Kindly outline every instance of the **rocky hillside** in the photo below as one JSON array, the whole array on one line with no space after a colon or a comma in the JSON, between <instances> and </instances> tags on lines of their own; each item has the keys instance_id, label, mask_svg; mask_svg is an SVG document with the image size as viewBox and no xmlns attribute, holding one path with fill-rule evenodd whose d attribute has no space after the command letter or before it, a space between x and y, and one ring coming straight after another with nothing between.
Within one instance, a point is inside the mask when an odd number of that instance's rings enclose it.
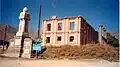
<instances>
[{"instance_id":1,"label":"rocky hillside","mask_svg":"<svg viewBox=\"0 0 120 67\"><path fill-rule=\"evenodd\" d=\"M113 36L118 39L119 39L119 31L115 31L117 30L113 31L110 32L112 36Z\"/></svg>"},{"instance_id":2,"label":"rocky hillside","mask_svg":"<svg viewBox=\"0 0 120 67\"><path fill-rule=\"evenodd\" d=\"M16 32L16 28L13 27L9 25L7 25L7 35L6 40L8 41L12 38L13 38ZM0 40L3 40L5 31L6 24L0 24Z\"/></svg>"},{"instance_id":3,"label":"rocky hillside","mask_svg":"<svg viewBox=\"0 0 120 67\"><path fill-rule=\"evenodd\" d=\"M17 31L17 28L13 27L9 25L7 25L7 36L6 40L8 40L8 41L12 38L13 38ZM31 28L29 30L29 36L33 39L37 38L37 29ZM4 36L4 31L6 24L0 24L0 40L3 40Z\"/></svg>"}]
</instances>

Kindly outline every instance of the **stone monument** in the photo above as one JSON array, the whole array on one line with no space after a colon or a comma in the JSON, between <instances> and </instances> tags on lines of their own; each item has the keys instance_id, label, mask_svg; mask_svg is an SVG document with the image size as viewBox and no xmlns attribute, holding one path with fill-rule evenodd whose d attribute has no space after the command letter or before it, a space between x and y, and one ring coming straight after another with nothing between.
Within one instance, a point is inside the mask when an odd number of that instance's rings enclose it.
<instances>
[{"instance_id":1,"label":"stone monument","mask_svg":"<svg viewBox=\"0 0 120 67\"><path fill-rule=\"evenodd\" d=\"M6 52L6 54L7 56L18 57L30 58L31 54L31 50L32 40L29 36L28 29L28 24L30 20L30 14L28 12L28 8L27 10L26 6L20 14L19 18L20 22L19 23L19 27L15 37L13 38L15 39L11 39L9 48L8 49Z\"/></svg>"}]
</instances>

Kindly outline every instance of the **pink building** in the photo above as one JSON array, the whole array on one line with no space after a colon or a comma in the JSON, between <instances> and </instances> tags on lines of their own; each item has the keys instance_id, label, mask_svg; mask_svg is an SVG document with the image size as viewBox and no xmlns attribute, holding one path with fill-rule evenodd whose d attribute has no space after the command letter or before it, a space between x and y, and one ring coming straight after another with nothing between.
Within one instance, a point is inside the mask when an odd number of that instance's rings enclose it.
<instances>
[{"instance_id":1,"label":"pink building","mask_svg":"<svg viewBox=\"0 0 120 67\"><path fill-rule=\"evenodd\" d=\"M43 45L46 46L53 46L68 45L78 45L90 43L96 43L98 40L98 32L93 29L92 26L87 23L85 19L81 16L70 17L58 18L56 16L52 16L52 18L44 20L43 19L42 26L42 33Z\"/></svg>"}]
</instances>

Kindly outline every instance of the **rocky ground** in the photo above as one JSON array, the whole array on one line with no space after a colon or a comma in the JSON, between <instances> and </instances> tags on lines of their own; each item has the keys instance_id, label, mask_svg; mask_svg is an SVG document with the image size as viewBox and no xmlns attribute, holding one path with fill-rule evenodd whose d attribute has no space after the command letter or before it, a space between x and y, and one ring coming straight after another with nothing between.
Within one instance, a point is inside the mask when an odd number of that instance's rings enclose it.
<instances>
[{"instance_id":1,"label":"rocky ground","mask_svg":"<svg viewBox=\"0 0 120 67\"><path fill-rule=\"evenodd\" d=\"M42 56L40 53L41 57L42 58L47 59L45 58L56 59L54 58L61 59L67 58L70 59L75 59L73 60L80 59L91 59L95 58L98 59L102 59L107 60L113 62L118 62L119 60L119 51L117 50L113 47L107 44L106 45L94 44L89 44L85 45L82 45L78 47L79 46L74 46L66 45L58 47L53 46L55 47L45 47L46 49L42 54Z\"/></svg>"}]
</instances>

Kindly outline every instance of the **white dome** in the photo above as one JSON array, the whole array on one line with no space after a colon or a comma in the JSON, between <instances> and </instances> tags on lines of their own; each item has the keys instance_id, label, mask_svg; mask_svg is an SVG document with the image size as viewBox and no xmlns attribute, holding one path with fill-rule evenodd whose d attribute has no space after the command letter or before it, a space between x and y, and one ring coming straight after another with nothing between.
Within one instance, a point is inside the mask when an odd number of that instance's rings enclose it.
<instances>
[{"instance_id":1,"label":"white dome","mask_svg":"<svg viewBox=\"0 0 120 67\"><path fill-rule=\"evenodd\" d=\"M23 12L27 12L28 10L26 6L23 10Z\"/></svg>"}]
</instances>

